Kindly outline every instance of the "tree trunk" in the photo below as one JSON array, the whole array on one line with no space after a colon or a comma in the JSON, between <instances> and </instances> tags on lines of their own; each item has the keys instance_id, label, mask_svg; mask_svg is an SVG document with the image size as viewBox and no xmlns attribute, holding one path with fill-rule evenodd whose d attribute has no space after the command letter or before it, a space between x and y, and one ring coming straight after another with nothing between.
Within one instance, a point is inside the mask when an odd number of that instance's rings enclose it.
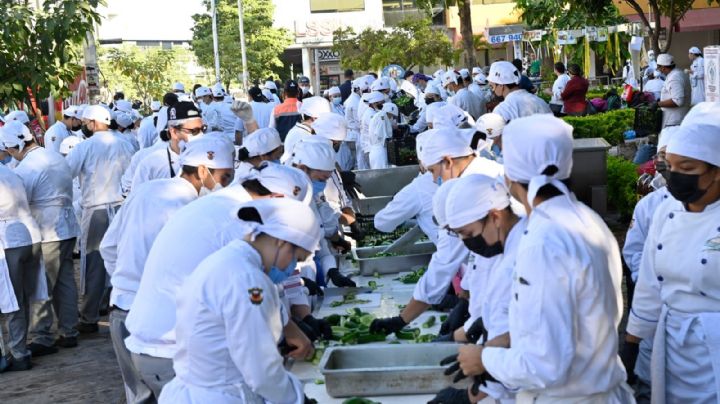
<instances>
[{"instance_id":1,"label":"tree trunk","mask_svg":"<svg viewBox=\"0 0 720 404\"><path fill-rule=\"evenodd\" d=\"M460 26L464 50L465 52L465 67L470 68L476 66L476 62L473 35L471 12L471 0L465 0L461 1L458 1L458 13L460 20Z\"/></svg>"}]
</instances>

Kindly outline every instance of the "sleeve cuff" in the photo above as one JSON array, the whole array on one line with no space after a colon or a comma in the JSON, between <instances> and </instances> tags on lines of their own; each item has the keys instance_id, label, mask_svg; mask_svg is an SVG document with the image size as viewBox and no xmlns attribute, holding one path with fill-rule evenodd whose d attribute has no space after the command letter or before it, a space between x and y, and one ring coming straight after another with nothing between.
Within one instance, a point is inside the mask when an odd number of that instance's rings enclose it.
<instances>
[{"instance_id":1,"label":"sleeve cuff","mask_svg":"<svg viewBox=\"0 0 720 404\"><path fill-rule=\"evenodd\" d=\"M657 320L653 320L640 317L633 309L631 309L628 317L628 321L626 329L626 332L630 334L638 337L642 339L653 339L658 324Z\"/></svg>"},{"instance_id":2,"label":"sleeve cuff","mask_svg":"<svg viewBox=\"0 0 720 404\"><path fill-rule=\"evenodd\" d=\"M502 377L500 376L504 373L501 370L504 362L506 362L504 357L508 349L504 348L492 347L485 347L481 355L483 365L488 373L489 373L499 381L502 382Z\"/></svg>"}]
</instances>

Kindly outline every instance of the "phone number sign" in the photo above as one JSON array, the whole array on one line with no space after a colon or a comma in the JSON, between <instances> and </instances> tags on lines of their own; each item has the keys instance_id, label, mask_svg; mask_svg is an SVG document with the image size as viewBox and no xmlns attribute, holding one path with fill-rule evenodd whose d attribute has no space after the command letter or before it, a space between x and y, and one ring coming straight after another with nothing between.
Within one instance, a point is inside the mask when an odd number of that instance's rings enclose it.
<instances>
[{"instance_id":1,"label":"phone number sign","mask_svg":"<svg viewBox=\"0 0 720 404\"><path fill-rule=\"evenodd\" d=\"M492 35L489 38L489 42L492 44L497 44L509 42L520 41L524 38L522 33L513 33L515 34Z\"/></svg>"}]
</instances>

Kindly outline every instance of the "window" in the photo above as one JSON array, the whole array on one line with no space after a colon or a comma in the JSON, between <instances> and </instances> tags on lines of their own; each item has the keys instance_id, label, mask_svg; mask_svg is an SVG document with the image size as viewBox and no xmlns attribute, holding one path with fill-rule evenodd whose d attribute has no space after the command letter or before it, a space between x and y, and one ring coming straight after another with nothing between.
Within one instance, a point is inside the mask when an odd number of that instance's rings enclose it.
<instances>
[{"instance_id":1,"label":"window","mask_svg":"<svg viewBox=\"0 0 720 404\"><path fill-rule=\"evenodd\" d=\"M497 4L512 3L515 1L513 0L472 0L472 5L482 5Z\"/></svg>"},{"instance_id":2,"label":"window","mask_svg":"<svg viewBox=\"0 0 720 404\"><path fill-rule=\"evenodd\" d=\"M361 11L365 10L364 0L310 0L310 7L311 13L336 12Z\"/></svg>"}]
</instances>

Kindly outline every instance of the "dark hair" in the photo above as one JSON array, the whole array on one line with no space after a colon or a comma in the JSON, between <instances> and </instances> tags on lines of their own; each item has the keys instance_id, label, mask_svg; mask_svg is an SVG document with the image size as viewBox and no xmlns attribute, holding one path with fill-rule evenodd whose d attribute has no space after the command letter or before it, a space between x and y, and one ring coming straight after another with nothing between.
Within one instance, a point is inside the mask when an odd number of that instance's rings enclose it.
<instances>
[{"instance_id":1,"label":"dark hair","mask_svg":"<svg viewBox=\"0 0 720 404\"><path fill-rule=\"evenodd\" d=\"M199 88L203 86L200 84L196 84L193 86L193 90L192 93L195 94L195 91Z\"/></svg>"},{"instance_id":2,"label":"dark hair","mask_svg":"<svg viewBox=\"0 0 720 404\"><path fill-rule=\"evenodd\" d=\"M262 219L259 213L255 207L241 207L238 212L238 219L248 222L255 222L260 224L264 224L263 223Z\"/></svg>"},{"instance_id":3,"label":"dark hair","mask_svg":"<svg viewBox=\"0 0 720 404\"><path fill-rule=\"evenodd\" d=\"M109 127L110 130L117 130L119 127L115 119L111 119Z\"/></svg>"},{"instance_id":4,"label":"dark hair","mask_svg":"<svg viewBox=\"0 0 720 404\"><path fill-rule=\"evenodd\" d=\"M272 192L265 187L256 179L245 180L241 185L248 191L257 194L261 196L269 196Z\"/></svg>"},{"instance_id":5,"label":"dark hair","mask_svg":"<svg viewBox=\"0 0 720 404\"><path fill-rule=\"evenodd\" d=\"M478 131L476 131L471 141L470 146L473 150L477 150L477 147L480 140L486 140L487 138L486 134L482 132Z\"/></svg>"},{"instance_id":6,"label":"dark hair","mask_svg":"<svg viewBox=\"0 0 720 404\"><path fill-rule=\"evenodd\" d=\"M378 77L379 76L375 73L374 72L370 72L369 75L373 76L376 80Z\"/></svg>"},{"instance_id":7,"label":"dark hair","mask_svg":"<svg viewBox=\"0 0 720 404\"><path fill-rule=\"evenodd\" d=\"M554 66L555 70L561 73L565 73L566 71L565 65L561 62L558 62L554 64Z\"/></svg>"},{"instance_id":8,"label":"dark hair","mask_svg":"<svg viewBox=\"0 0 720 404\"><path fill-rule=\"evenodd\" d=\"M198 168L196 167L185 165L184 164L181 168L183 174L190 175L197 175L198 171Z\"/></svg>"},{"instance_id":9,"label":"dark hair","mask_svg":"<svg viewBox=\"0 0 720 404\"><path fill-rule=\"evenodd\" d=\"M256 86L252 87L248 90L248 94L252 99L253 101L258 102L265 102L266 98L262 95L262 91L259 87Z\"/></svg>"},{"instance_id":10,"label":"dark hair","mask_svg":"<svg viewBox=\"0 0 720 404\"><path fill-rule=\"evenodd\" d=\"M123 100L125 97L124 93L120 91L119 91L114 94L113 99L115 101L119 100Z\"/></svg>"},{"instance_id":11,"label":"dark hair","mask_svg":"<svg viewBox=\"0 0 720 404\"><path fill-rule=\"evenodd\" d=\"M523 71L523 64L521 59L514 59L512 62L512 63L521 74Z\"/></svg>"},{"instance_id":12,"label":"dark hair","mask_svg":"<svg viewBox=\"0 0 720 404\"><path fill-rule=\"evenodd\" d=\"M408 77L414 76L415 73L411 70L407 70L403 76L403 79L408 79Z\"/></svg>"},{"instance_id":13,"label":"dark hair","mask_svg":"<svg viewBox=\"0 0 720 404\"><path fill-rule=\"evenodd\" d=\"M571 74L578 76L582 76L582 71L579 65L575 64L570 64L568 67L568 72Z\"/></svg>"},{"instance_id":14,"label":"dark hair","mask_svg":"<svg viewBox=\"0 0 720 404\"><path fill-rule=\"evenodd\" d=\"M285 97L298 98L299 88L296 82L292 80L288 80L285 85L284 90L284 95Z\"/></svg>"},{"instance_id":15,"label":"dark hair","mask_svg":"<svg viewBox=\"0 0 720 404\"><path fill-rule=\"evenodd\" d=\"M238 160L242 162L248 161L250 159L249 154L249 152L246 147L242 146L238 151Z\"/></svg>"},{"instance_id":16,"label":"dark hair","mask_svg":"<svg viewBox=\"0 0 720 404\"><path fill-rule=\"evenodd\" d=\"M163 98L163 104L169 106L174 106L178 101L178 97L176 93L166 93Z\"/></svg>"},{"instance_id":17,"label":"dark hair","mask_svg":"<svg viewBox=\"0 0 720 404\"><path fill-rule=\"evenodd\" d=\"M561 195L563 193L553 185L548 184L541 187L535 196L545 200ZM540 174L551 176L555 174L559 171L558 167L554 165L550 165ZM565 179L559 181L569 188L570 188L571 184L570 178ZM526 191L528 188L528 184L520 183L520 184Z\"/></svg>"},{"instance_id":18,"label":"dark hair","mask_svg":"<svg viewBox=\"0 0 720 404\"><path fill-rule=\"evenodd\" d=\"M515 83L511 83L509 84L504 84L504 86L511 90L519 87L519 84Z\"/></svg>"},{"instance_id":19,"label":"dark hair","mask_svg":"<svg viewBox=\"0 0 720 404\"><path fill-rule=\"evenodd\" d=\"M352 69L346 69L344 73L345 78L348 78L354 76L354 73Z\"/></svg>"}]
</instances>

